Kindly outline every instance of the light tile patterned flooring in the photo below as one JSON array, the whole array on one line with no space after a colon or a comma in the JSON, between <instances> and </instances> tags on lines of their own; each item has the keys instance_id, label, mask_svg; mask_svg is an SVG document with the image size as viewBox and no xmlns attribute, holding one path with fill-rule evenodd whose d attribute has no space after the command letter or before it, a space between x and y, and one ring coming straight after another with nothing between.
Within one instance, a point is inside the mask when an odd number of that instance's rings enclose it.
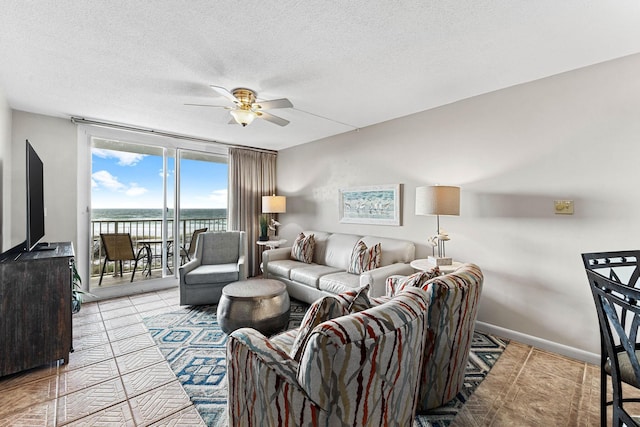
<instances>
[{"instance_id":1,"label":"light tile patterned flooring","mask_svg":"<svg viewBox=\"0 0 640 427\"><path fill-rule=\"evenodd\" d=\"M142 322L143 317L179 309L179 300L177 288L83 305L81 312L73 316L73 344L75 351L71 355L68 365L43 367L12 376L0 378L0 426L173 426L204 426L203 422Z\"/></svg>"},{"instance_id":2,"label":"light tile patterned flooring","mask_svg":"<svg viewBox=\"0 0 640 427\"><path fill-rule=\"evenodd\" d=\"M178 290L172 289L83 305L80 313L73 316L74 351L68 365L44 367L0 379L0 426L200 426L205 425L142 323L142 318L162 312L174 311L179 307ZM458 427L497 426L599 426L599 380L597 367L512 341L488 376L477 389L452 424Z\"/></svg>"}]
</instances>

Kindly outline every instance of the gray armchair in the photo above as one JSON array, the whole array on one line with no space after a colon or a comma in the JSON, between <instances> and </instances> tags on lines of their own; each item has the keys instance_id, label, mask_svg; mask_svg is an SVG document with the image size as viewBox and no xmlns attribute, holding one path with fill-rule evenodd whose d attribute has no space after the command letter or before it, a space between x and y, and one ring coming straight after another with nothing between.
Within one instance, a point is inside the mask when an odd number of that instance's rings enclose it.
<instances>
[{"instance_id":1,"label":"gray armchair","mask_svg":"<svg viewBox=\"0 0 640 427\"><path fill-rule=\"evenodd\" d=\"M191 260L179 268L180 284L180 305L201 305L218 303L222 293L222 288L229 283L247 278L247 240L245 231L231 231L227 232L206 232L199 235L196 242L195 254Z\"/></svg>"}]
</instances>

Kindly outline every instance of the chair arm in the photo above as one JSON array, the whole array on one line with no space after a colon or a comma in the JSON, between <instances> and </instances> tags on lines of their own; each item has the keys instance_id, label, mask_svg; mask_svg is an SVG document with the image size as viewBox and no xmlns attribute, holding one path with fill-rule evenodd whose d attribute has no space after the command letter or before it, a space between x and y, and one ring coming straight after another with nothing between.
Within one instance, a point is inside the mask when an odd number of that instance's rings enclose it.
<instances>
[{"instance_id":1,"label":"chair arm","mask_svg":"<svg viewBox=\"0 0 640 427\"><path fill-rule=\"evenodd\" d=\"M247 271L247 267L246 260L245 256L240 256L237 263L238 268L239 280L246 280L248 276Z\"/></svg>"},{"instance_id":2,"label":"chair arm","mask_svg":"<svg viewBox=\"0 0 640 427\"><path fill-rule=\"evenodd\" d=\"M186 263L179 267L179 271L180 283L184 285L184 276L195 269L196 268L201 265L201 259L199 258L193 258L192 260Z\"/></svg>"},{"instance_id":3,"label":"chair arm","mask_svg":"<svg viewBox=\"0 0 640 427\"><path fill-rule=\"evenodd\" d=\"M229 337L227 345L228 416L230 425L281 425L285 420L289 420L289 425L295 425L303 411L309 415L319 410L299 385L297 379L298 364L283 350L271 342L259 332L250 328L242 328L233 332Z\"/></svg>"},{"instance_id":4,"label":"chair arm","mask_svg":"<svg viewBox=\"0 0 640 427\"><path fill-rule=\"evenodd\" d=\"M363 272L360 276L360 287L369 283L370 287L369 295L373 297L378 297L386 295L386 278L393 275L409 275L414 272L413 268L408 264L402 263L396 263L387 266L379 267L379 268Z\"/></svg>"},{"instance_id":5,"label":"chair arm","mask_svg":"<svg viewBox=\"0 0 640 427\"><path fill-rule=\"evenodd\" d=\"M262 256L262 266L264 278L269 278L268 273L268 263L271 261L281 260L285 260L290 259L291 247L285 247L281 248L270 249L263 251Z\"/></svg>"}]
</instances>

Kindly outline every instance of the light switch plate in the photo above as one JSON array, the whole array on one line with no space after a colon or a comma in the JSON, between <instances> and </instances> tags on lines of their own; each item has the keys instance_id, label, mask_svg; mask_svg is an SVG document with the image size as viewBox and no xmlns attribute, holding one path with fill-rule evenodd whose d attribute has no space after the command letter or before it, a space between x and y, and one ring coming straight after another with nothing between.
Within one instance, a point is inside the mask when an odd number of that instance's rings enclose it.
<instances>
[{"instance_id":1,"label":"light switch plate","mask_svg":"<svg viewBox=\"0 0 640 427\"><path fill-rule=\"evenodd\" d=\"M574 204L573 200L554 200L555 214L560 214L573 215L574 211Z\"/></svg>"}]
</instances>

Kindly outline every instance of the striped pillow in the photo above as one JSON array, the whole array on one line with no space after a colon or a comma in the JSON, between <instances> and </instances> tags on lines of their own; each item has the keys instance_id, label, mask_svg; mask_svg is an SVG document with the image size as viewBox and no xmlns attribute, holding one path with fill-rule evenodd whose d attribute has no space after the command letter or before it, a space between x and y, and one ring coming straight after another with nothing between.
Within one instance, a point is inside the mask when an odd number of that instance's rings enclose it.
<instances>
[{"instance_id":1,"label":"striped pillow","mask_svg":"<svg viewBox=\"0 0 640 427\"><path fill-rule=\"evenodd\" d=\"M370 248L369 248L368 252L369 256L369 260L368 264L364 270L367 271L375 269L380 267L381 263L381 244L377 242L377 244Z\"/></svg>"},{"instance_id":2,"label":"striped pillow","mask_svg":"<svg viewBox=\"0 0 640 427\"><path fill-rule=\"evenodd\" d=\"M381 249L380 242L369 249L361 239L354 247L351 256L350 262L347 269L347 273L360 274L363 272L371 270L379 267L381 258Z\"/></svg>"},{"instance_id":3,"label":"striped pillow","mask_svg":"<svg viewBox=\"0 0 640 427\"><path fill-rule=\"evenodd\" d=\"M290 357L299 362L304 350L304 348L314 328L325 321L349 314L348 311L341 301L332 296L326 296L314 302L307 311L302 321L297 335L293 343L290 353Z\"/></svg>"},{"instance_id":4,"label":"striped pillow","mask_svg":"<svg viewBox=\"0 0 640 427\"><path fill-rule=\"evenodd\" d=\"M315 246L315 238L313 234L308 235L310 236L305 236L304 233L300 233L293 244L291 250L291 258L295 260L307 263L312 263L314 250Z\"/></svg>"},{"instance_id":5,"label":"striped pillow","mask_svg":"<svg viewBox=\"0 0 640 427\"><path fill-rule=\"evenodd\" d=\"M372 306L368 294L370 288L369 283L359 288L344 292L337 295L335 297L343 306L347 311L349 313L359 312L367 309Z\"/></svg>"},{"instance_id":6,"label":"striped pillow","mask_svg":"<svg viewBox=\"0 0 640 427\"><path fill-rule=\"evenodd\" d=\"M439 276L441 274L438 266L436 266L427 271L420 271L409 276L404 277L398 276L392 276L387 278L386 285L387 295L393 296L407 287L422 287L427 281Z\"/></svg>"}]
</instances>

